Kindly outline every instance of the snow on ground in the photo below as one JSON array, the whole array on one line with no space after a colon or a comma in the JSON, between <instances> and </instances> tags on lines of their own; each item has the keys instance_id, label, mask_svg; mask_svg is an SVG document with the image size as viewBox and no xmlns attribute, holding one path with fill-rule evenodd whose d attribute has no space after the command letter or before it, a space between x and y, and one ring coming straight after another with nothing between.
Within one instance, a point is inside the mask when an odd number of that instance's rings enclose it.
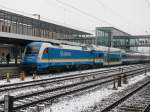
<instances>
[{"instance_id":1,"label":"snow on ground","mask_svg":"<svg viewBox=\"0 0 150 112\"><path fill-rule=\"evenodd\" d=\"M24 81L22 81L18 78L16 78L10 79L10 83L9 81L8 83L6 79L2 80L0 80L0 85L10 84L15 83L26 82L34 80L37 80L50 78L57 77L66 76L73 75L81 73L94 72L95 71L104 70L111 69L109 68L103 68L99 69L94 69L90 70L92 69L80 71L70 72L61 73L55 74L51 74L43 75L45 74L36 77L36 79L32 79L32 76L26 76ZM113 68L118 68L116 67L110 67Z\"/></svg>"},{"instance_id":2,"label":"snow on ground","mask_svg":"<svg viewBox=\"0 0 150 112\"><path fill-rule=\"evenodd\" d=\"M36 79L32 79L32 76L26 76L24 81L21 81L20 78L16 78L10 79L10 83L9 81L8 83L6 79L2 80L0 80L0 85L10 84L15 83L26 82L34 80L38 80L50 78L64 76L66 74L67 76L67 73L63 73L65 74L45 74L38 76L36 76ZM74 74L75 74L75 73L74 72Z\"/></svg>"},{"instance_id":3,"label":"snow on ground","mask_svg":"<svg viewBox=\"0 0 150 112\"><path fill-rule=\"evenodd\" d=\"M0 85L10 84L15 83L25 82L32 81L32 79L33 81L32 76L26 76L24 81L21 81L20 78L16 78L10 79L10 83L9 81L8 83L6 79L2 80L0 80ZM47 78L51 76L47 75L44 75L42 76L37 76L36 79L33 79L36 80Z\"/></svg>"},{"instance_id":4,"label":"snow on ground","mask_svg":"<svg viewBox=\"0 0 150 112\"><path fill-rule=\"evenodd\" d=\"M85 94L74 98L69 100L63 101L57 102L59 103L54 104L51 106L52 112L79 112L83 110L85 110L97 103L101 101L102 99L107 97L114 92L116 92L120 91L129 85L138 81L139 80L143 79L146 76L142 75L141 76L137 76L129 80L130 84L126 85L124 85L116 91L115 89L115 91L111 89L113 87L111 86L104 87L98 90L93 92L89 92ZM32 76L27 76L25 79L25 81L21 81L19 78L9 79L11 80L10 82L6 82L6 79L2 80L0 80L0 85L10 84L15 83L25 82L27 81L38 80L48 78L59 77L68 75L72 75L80 73L84 73L89 72L102 70L111 69L109 68L101 68L103 69L98 69L88 70L80 71L70 72L58 74L52 74L37 76L36 79L32 79ZM50 110L50 108L46 108L45 111L45 112L49 112ZM110 67L113 68L118 68L116 67Z\"/></svg>"},{"instance_id":5,"label":"snow on ground","mask_svg":"<svg viewBox=\"0 0 150 112\"><path fill-rule=\"evenodd\" d=\"M118 90L112 90L112 85L105 87L102 88L93 92L89 92L83 95L77 97L73 97L75 98L69 100L61 101L55 104L52 104L50 108L46 108L44 112L78 112L84 111L91 107L95 104L99 102L103 99L107 97L111 94L115 92L117 92L121 91L126 88L126 87L135 83L141 80L146 77L146 76L142 74L143 75L137 76L134 77L129 80L129 84L123 85L121 86L123 87L119 87ZM147 74L150 75L150 73ZM51 108L51 111L50 110Z\"/></svg>"}]
</instances>

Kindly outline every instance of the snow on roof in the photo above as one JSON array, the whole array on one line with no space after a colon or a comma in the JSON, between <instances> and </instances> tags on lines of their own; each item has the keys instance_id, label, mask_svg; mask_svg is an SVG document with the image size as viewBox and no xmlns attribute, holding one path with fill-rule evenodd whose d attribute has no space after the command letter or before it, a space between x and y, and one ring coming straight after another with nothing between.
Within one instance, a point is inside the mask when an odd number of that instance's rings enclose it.
<instances>
[{"instance_id":1,"label":"snow on roof","mask_svg":"<svg viewBox=\"0 0 150 112\"><path fill-rule=\"evenodd\" d=\"M79 50L82 50L82 47L80 46L66 45L61 44L60 46L64 49Z\"/></svg>"},{"instance_id":2,"label":"snow on roof","mask_svg":"<svg viewBox=\"0 0 150 112\"><path fill-rule=\"evenodd\" d=\"M121 50L117 48L107 47L103 46L99 46L93 45L94 50L101 51L110 51L117 52L117 51L121 52Z\"/></svg>"},{"instance_id":3,"label":"snow on roof","mask_svg":"<svg viewBox=\"0 0 150 112\"><path fill-rule=\"evenodd\" d=\"M65 44L59 44L57 47L65 49L78 50L82 50L91 51L92 50L101 51L108 52L106 51L115 52L121 52L121 50L116 48L102 46L90 45L83 44L81 45L82 44L78 45L73 44L75 45Z\"/></svg>"},{"instance_id":4,"label":"snow on roof","mask_svg":"<svg viewBox=\"0 0 150 112\"><path fill-rule=\"evenodd\" d=\"M80 50L86 50L90 51L91 50L102 51L106 52L109 51L116 52L120 52L123 50L116 48L101 46L91 45L78 43L65 41L60 41L58 42L54 42L50 43L53 45L54 44L58 44L57 47L60 47L65 49Z\"/></svg>"},{"instance_id":5,"label":"snow on roof","mask_svg":"<svg viewBox=\"0 0 150 112\"><path fill-rule=\"evenodd\" d=\"M148 55L140 53L130 52L125 53L128 55L135 56L148 56Z\"/></svg>"}]
</instances>

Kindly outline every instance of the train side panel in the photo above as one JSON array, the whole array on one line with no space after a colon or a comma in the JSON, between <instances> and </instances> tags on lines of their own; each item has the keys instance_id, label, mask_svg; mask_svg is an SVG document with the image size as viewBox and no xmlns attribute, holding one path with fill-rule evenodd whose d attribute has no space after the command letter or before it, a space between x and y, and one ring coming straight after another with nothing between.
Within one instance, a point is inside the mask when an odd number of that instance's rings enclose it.
<instances>
[{"instance_id":1,"label":"train side panel","mask_svg":"<svg viewBox=\"0 0 150 112\"><path fill-rule=\"evenodd\" d=\"M55 68L60 67L79 67L80 65L84 65L91 66L95 64L100 65L102 65L103 61L102 63L102 53L99 52L97 53L93 51L89 51L73 50L67 49L51 48L45 48L42 55L40 60L39 63L38 67L39 69L43 69L43 70L47 68L48 69L55 67Z\"/></svg>"},{"instance_id":2,"label":"train side panel","mask_svg":"<svg viewBox=\"0 0 150 112\"><path fill-rule=\"evenodd\" d=\"M122 63L121 53L119 52L108 52L110 53L106 52L105 51L104 60L104 65L107 66L111 65L109 66L114 65L121 65Z\"/></svg>"}]
</instances>

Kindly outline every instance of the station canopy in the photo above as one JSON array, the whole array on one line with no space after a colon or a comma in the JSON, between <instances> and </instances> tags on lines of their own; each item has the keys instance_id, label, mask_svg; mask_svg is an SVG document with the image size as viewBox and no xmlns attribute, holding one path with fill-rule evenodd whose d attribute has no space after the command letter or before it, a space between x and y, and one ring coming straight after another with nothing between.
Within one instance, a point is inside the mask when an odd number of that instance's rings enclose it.
<instances>
[{"instance_id":1,"label":"station canopy","mask_svg":"<svg viewBox=\"0 0 150 112\"><path fill-rule=\"evenodd\" d=\"M71 28L69 28L65 26L55 24L47 22L42 20L36 19L29 17L14 13L3 10L0 10L0 22L3 21L5 22L10 21L12 25L13 24L19 25L18 24L30 26L33 28L33 27L39 29L50 31L50 32L61 33L73 35L91 35L90 33L78 30ZM20 34L8 32L1 32L0 30L0 43L4 43L13 44L19 43L21 45L24 43L32 41L36 41L36 40L40 39L40 41L45 40L49 41L49 38L41 38L35 37L31 35L22 35L20 32ZM18 28L20 28L19 26Z\"/></svg>"}]
</instances>

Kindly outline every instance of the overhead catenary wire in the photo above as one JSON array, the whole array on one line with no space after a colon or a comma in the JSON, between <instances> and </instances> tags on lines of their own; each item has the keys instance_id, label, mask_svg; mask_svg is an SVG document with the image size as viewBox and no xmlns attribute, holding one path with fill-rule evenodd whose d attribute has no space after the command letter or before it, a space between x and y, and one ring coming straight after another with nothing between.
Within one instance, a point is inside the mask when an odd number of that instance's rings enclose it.
<instances>
[{"instance_id":1,"label":"overhead catenary wire","mask_svg":"<svg viewBox=\"0 0 150 112\"><path fill-rule=\"evenodd\" d=\"M113 11L115 10L110 7L106 5L102 2L100 0L96 0L98 4L102 6L106 9L110 11L111 13L112 15L112 13L120 17L120 18L125 19L125 17L124 17L118 13L119 12Z\"/></svg>"},{"instance_id":2,"label":"overhead catenary wire","mask_svg":"<svg viewBox=\"0 0 150 112\"><path fill-rule=\"evenodd\" d=\"M48 18L42 17L40 17L44 20L49 21L60 25L72 28L85 31L92 32L94 31L92 30L90 30L78 27L70 24L56 21Z\"/></svg>"},{"instance_id":3,"label":"overhead catenary wire","mask_svg":"<svg viewBox=\"0 0 150 112\"><path fill-rule=\"evenodd\" d=\"M63 5L75 10L79 12L80 12L80 13L85 15L98 21L100 21L107 24L111 26L115 26L107 21L101 19L95 16L84 11L69 4L65 2L58 0L56 0L57 2Z\"/></svg>"},{"instance_id":4,"label":"overhead catenary wire","mask_svg":"<svg viewBox=\"0 0 150 112\"><path fill-rule=\"evenodd\" d=\"M67 15L66 11L67 12L69 12L77 16L77 17L86 16L88 15L83 15L83 14L73 9L74 10L68 10L65 5L61 4L57 4L59 3L56 4L64 10L65 8L65 12L63 13L66 13L66 17ZM68 24L67 20L64 24L71 26L73 26L75 28L79 28L86 31L95 32L95 28L94 30L92 29L93 30L83 28L82 26L82 28L75 26L74 26L70 24ZM90 21L91 24L93 24L98 21L92 18L86 18L86 20ZM50 4L50 1L49 0L45 0L46 2L46 3ZM99 24L100 26L100 21ZM56 0L56 2L57 2L57 1Z\"/></svg>"},{"instance_id":5,"label":"overhead catenary wire","mask_svg":"<svg viewBox=\"0 0 150 112\"><path fill-rule=\"evenodd\" d=\"M117 11L105 4L102 1L99 0L94 0L97 1L97 3L106 9L109 10L109 11L111 14L113 14L119 17L121 20L124 20L124 23L128 26L130 26L132 24L133 26L135 25L135 26L138 26L134 22L126 18L125 16L122 15L119 13ZM125 23L125 21L127 22ZM134 24L134 25L133 24Z\"/></svg>"},{"instance_id":6,"label":"overhead catenary wire","mask_svg":"<svg viewBox=\"0 0 150 112\"><path fill-rule=\"evenodd\" d=\"M99 22L101 21L102 22L107 24L112 27L114 27L118 29L120 29L118 26L114 25L111 23L105 20L101 19L98 17L87 12L80 9L76 7L74 7L74 6L62 1L63 0L54 0L57 2L72 9L77 11L80 12L80 13L85 15Z\"/></svg>"}]
</instances>

